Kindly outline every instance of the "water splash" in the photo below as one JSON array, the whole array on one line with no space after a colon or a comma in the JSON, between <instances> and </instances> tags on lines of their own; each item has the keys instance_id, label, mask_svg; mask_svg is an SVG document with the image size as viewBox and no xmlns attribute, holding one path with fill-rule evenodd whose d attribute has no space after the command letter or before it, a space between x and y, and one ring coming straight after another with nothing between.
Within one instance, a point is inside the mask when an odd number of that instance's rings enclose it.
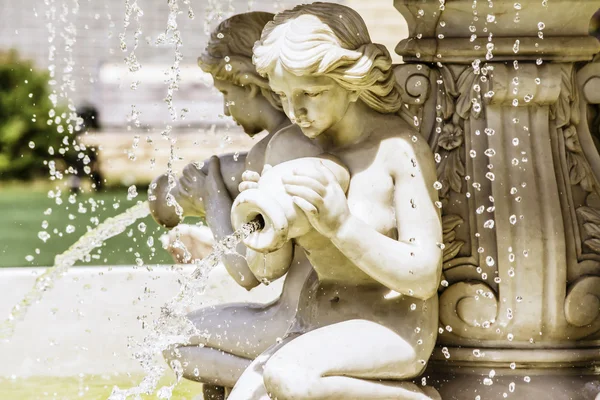
<instances>
[{"instance_id":1,"label":"water splash","mask_svg":"<svg viewBox=\"0 0 600 400\"><path fill-rule=\"evenodd\" d=\"M127 389L121 389L115 386L108 400L125 400L132 396L137 399L141 395L154 393L165 371L162 360L162 352L175 346L189 344L192 336L201 336L206 334L197 329L187 317L188 309L194 305L197 297L205 291L210 273L219 263L222 256L229 253L234 253L237 245L246 237L252 233L262 228L261 222L253 221L244 225L232 234L224 238L214 246L213 251L205 258L199 261L194 271L188 276L183 276L179 293L161 308L160 316L155 320L149 334L140 342L130 344L134 357L140 364L146 374L141 383L137 386ZM179 362L175 361L171 366L176 376L176 381L173 385L161 387L158 391L160 397L169 399L174 388L180 381L183 375L183 368Z\"/></svg>"},{"instance_id":2,"label":"water splash","mask_svg":"<svg viewBox=\"0 0 600 400\"><path fill-rule=\"evenodd\" d=\"M102 246L103 242L125 231L126 228L133 224L139 219L148 216L150 212L148 202L141 202L122 213L105 221L79 238L69 249L55 257L54 265L37 278L33 287L18 304L14 306L8 317L0 327L0 339L10 339L14 331L16 323L24 318L30 306L41 299L44 292L52 288L55 281L62 277L64 273L78 261L82 259L96 248Z\"/></svg>"}]
</instances>

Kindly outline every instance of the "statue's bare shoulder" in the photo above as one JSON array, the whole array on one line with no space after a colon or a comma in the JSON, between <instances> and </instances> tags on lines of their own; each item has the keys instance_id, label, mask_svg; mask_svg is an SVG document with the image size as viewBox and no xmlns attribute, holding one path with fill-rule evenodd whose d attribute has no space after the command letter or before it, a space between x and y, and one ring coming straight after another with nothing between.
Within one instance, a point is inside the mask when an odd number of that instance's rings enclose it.
<instances>
[{"instance_id":1,"label":"statue's bare shoulder","mask_svg":"<svg viewBox=\"0 0 600 400\"><path fill-rule=\"evenodd\" d=\"M294 159L304 157L309 157L318 155L323 152L318 145L305 136L297 125L291 125L280 130L272 137L267 146L265 160L265 164L276 165Z\"/></svg>"},{"instance_id":2,"label":"statue's bare shoulder","mask_svg":"<svg viewBox=\"0 0 600 400\"><path fill-rule=\"evenodd\" d=\"M425 139L416 131L416 129L400 118L395 117L388 119L387 123L383 124L376 135L381 144L380 149L388 163L391 170L396 173L400 173L407 170L407 166L416 166L418 172L423 173L425 177L430 178L431 173L435 177L435 166L433 154L429 145Z\"/></svg>"}]
</instances>

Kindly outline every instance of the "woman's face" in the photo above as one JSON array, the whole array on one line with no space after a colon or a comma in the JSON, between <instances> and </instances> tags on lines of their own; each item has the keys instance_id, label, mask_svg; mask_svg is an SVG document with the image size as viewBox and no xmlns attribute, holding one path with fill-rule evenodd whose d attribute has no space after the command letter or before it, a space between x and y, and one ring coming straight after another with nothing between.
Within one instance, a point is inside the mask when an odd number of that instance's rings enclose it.
<instances>
[{"instance_id":1,"label":"woman's face","mask_svg":"<svg viewBox=\"0 0 600 400\"><path fill-rule=\"evenodd\" d=\"M346 90L332 79L325 76L298 76L286 71L279 63L269 75L270 88L280 96L283 108L289 119L301 128L305 136L312 139L316 138L324 132L333 127L343 118L350 104L358 98L357 93Z\"/></svg>"},{"instance_id":2,"label":"woman's face","mask_svg":"<svg viewBox=\"0 0 600 400\"><path fill-rule=\"evenodd\" d=\"M224 114L233 118L235 122L243 128L246 134L252 136L262 131L262 129L257 122L260 117L260 111L256 100L256 96L253 96L248 88L242 87L225 80L214 79L214 86L224 95Z\"/></svg>"}]
</instances>

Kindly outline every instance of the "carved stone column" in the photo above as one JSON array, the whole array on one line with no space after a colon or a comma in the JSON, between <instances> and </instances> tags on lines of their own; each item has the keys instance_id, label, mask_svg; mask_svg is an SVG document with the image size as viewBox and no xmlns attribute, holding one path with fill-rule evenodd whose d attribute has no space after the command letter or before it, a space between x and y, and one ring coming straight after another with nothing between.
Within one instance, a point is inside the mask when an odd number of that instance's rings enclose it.
<instances>
[{"instance_id":1,"label":"carved stone column","mask_svg":"<svg viewBox=\"0 0 600 400\"><path fill-rule=\"evenodd\" d=\"M410 36L396 47L406 64L396 68L396 76L404 87L405 115L413 120L436 153L445 236L444 277L440 291L440 325L439 348L431 360L424 380L438 387L444 399L571 399L594 399L600 391L600 221L600 158L595 142L600 124L597 109L600 99L600 63L589 63L600 49L597 39L588 36L589 21L600 5L600 1L528 0L519 1L395 0L395 6L408 21Z\"/></svg>"}]
</instances>

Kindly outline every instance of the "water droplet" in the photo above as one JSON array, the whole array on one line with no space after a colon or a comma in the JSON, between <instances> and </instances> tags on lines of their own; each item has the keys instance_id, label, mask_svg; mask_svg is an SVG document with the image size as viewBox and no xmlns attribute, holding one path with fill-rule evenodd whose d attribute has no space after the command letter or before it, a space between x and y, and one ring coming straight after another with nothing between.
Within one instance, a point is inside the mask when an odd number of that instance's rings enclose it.
<instances>
[{"instance_id":1,"label":"water droplet","mask_svg":"<svg viewBox=\"0 0 600 400\"><path fill-rule=\"evenodd\" d=\"M489 256L487 256L486 259L486 263L489 267L493 267L495 265L495 261L493 257Z\"/></svg>"},{"instance_id":2,"label":"water droplet","mask_svg":"<svg viewBox=\"0 0 600 400\"><path fill-rule=\"evenodd\" d=\"M517 138L513 138L512 141L513 146L518 146L519 144L519 139Z\"/></svg>"},{"instance_id":3,"label":"water droplet","mask_svg":"<svg viewBox=\"0 0 600 400\"><path fill-rule=\"evenodd\" d=\"M442 189L443 186L441 182L437 181L433 184L433 187L437 190L438 190Z\"/></svg>"},{"instance_id":4,"label":"water droplet","mask_svg":"<svg viewBox=\"0 0 600 400\"><path fill-rule=\"evenodd\" d=\"M44 243L50 238L50 234L48 232L44 231L40 231L39 233L38 231L38 238L42 240Z\"/></svg>"},{"instance_id":5,"label":"water droplet","mask_svg":"<svg viewBox=\"0 0 600 400\"><path fill-rule=\"evenodd\" d=\"M491 220L487 220L484 224L484 228L491 229L493 229L495 224L493 219L489 219Z\"/></svg>"},{"instance_id":6,"label":"water droplet","mask_svg":"<svg viewBox=\"0 0 600 400\"><path fill-rule=\"evenodd\" d=\"M529 376L525 376L524 379L525 382L528 383L532 380L531 379Z\"/></svg>"},{"instance_id":7,"label":"water droplet","mask_svg":"<svg viewBox=\"0 0 600 400\"><path fill-rule=\"evenodd\" d=\"M496 19L495 15L491 14L488 14L486 18L487 22L490 23L494 22Z\"/></svg>"},{"instance_id":8,"label":"water droplet","mask_svg":"<svg viewBox=\"0 0 600 400\"><path fill-rule=\"evenodd\" d=\"M513 225L515 225L517 221L517 219L516 214L515 216L514 214L509 217L509 222Z\"/></svg>"},{"instance_id":9,"label":"water droplet","mask_svg":"<svg viewBox=\"0 0 600 400\"><path fill-rule=\"evenodd\" d=\"M537 26L538 28L538 30L543 30L545 27L545 23L543 22L538 22Z\"/></svg>"},{"instance_id":10,"label":"water droplet","mask_svg":"<svg viewBox=\"0 0 600 400\"><path fill-rule=\"evenodd\" d=\"M497 152L493 149L491 148L487 148L489 149L485 150L484 154L489 157L493 157L496 153Z\"/></svg>"},{"instance_id":11,"label":"water droplet","mask_svg":"<svg viewBox=\"0 0 600 400\"><path fill-rule=\"evenodd\" d=\"M128 193L127 198L128 200L132 200L133 198L137 197L138 194L137 189L135 185L131 185L128 189Z\"/></svg>"}]
</instances>

